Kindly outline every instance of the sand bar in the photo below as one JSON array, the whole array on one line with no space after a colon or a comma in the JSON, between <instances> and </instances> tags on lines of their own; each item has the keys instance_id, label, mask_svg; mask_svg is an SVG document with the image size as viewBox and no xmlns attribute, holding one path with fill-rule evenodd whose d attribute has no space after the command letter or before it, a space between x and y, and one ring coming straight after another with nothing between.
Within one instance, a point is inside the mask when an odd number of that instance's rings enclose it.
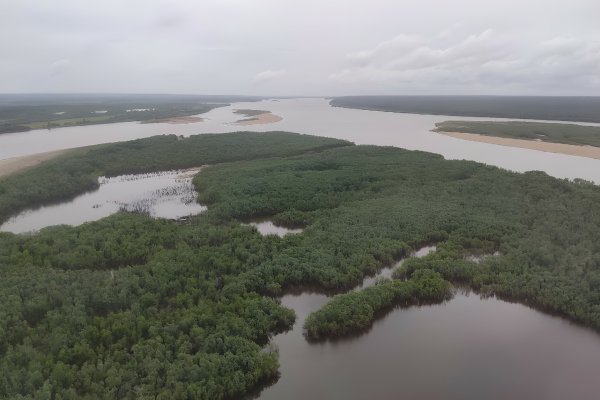
<instances>
[{"instance_id":1,"label":"sand bar","mask_svg":"<svg viewBox=\"0 0 600 400\"><path fill-rule=\"evenodd\" d=\"M255 116L251 118L239 120L235 122L235 125L241 125L241 126L245 125L266 124L277 122L282 120L283 118L277 115L273 114L269 112L266 112Z\"/></svg>"},{"instance_id":2,"label":"sand bar","mask_svg":"<svg viewBox=\"0 0 600 400\"><path fill-rule=\"evenodd\" d=\"M554 153L600 159L600 147L565 144L531 140L516 139L482 135L478 134L457 132L446 132L438 131L438 133L460 139L493 144L502 146L522 148L547 152Z\"/></svg>"},{"instance_id":3,"label":"sand bar","mask_svg":"<svg viewBox=\"0 0 600 400\"><path fill-rule=\"evenodd\" d=\"M60 150L47 152L24 156L11 158L0 160L0 177L9 175L37 165L47 160L54 158L73 149L69 149L67 150Z\"/></svg>"}]
</instances>

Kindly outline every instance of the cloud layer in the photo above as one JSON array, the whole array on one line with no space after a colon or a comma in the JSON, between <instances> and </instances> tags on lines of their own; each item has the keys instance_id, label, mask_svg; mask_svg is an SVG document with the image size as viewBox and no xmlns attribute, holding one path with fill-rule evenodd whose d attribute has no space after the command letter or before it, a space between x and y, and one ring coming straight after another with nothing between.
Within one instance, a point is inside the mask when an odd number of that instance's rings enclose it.
<instances>
[{"instance_id":1,"label":"cloud layer","mask_svg":"<svg viewBox=\"0 0 600 400\"><path fill-rule=\"evenodd\" d=\"M402 94L567 94L600 95L600 32L597 19L600 14L600 0L456 0L449 2L434 0L252 0L176 0L146 0L87 2L68 0L41 1L37 0L0 0L0 92L99 92L252 94L287 95Z\"/></svg>"},{"instance_id":2,"label":"cloud layer","mask_svg":"<svg viewBox=\"0 0 600 400\"><path fill-rule=\"evenodd\" d=\"M500 92L523 91L535 93L556 90L569 92L571 88L591 90L600 94L600 42L572 37L558 36L544 41L516 41L511 37L488 29L451 43L441 43L439 36L430 37L401 34L390 40L384 41L372 48L347 55L347 67L330 75L330 79L346 84L368 84L375 88L385 85L400 89L417 89L423 87L437 87L442 91L460 91L466 88L476 88L484 92Z\"/></svg>"}]
</instances>

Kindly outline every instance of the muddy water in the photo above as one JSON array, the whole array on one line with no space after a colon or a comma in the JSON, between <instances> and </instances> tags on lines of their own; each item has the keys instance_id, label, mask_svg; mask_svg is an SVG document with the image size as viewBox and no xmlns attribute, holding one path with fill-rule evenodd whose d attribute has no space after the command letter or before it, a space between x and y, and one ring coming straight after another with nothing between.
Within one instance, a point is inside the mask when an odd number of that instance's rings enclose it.
<instances>
[{"instance_id":1,"label":"muddy water","mask_svg":"<svg viewBox=\"0 0 600 400\"><path fill-rule=\"evenodd\" d=\"M196 202L197 194L194 189L191 181L193 176L201 170L197 168L188 170L134 175L125 175L109 178L99 177L99 189L86 193L68 201L25 211L10 219L0 227L0 231L21 233L38 230L47 226L63 224L72 225L78 225L86 222L100 219L122 210L145 213L155 218L177 219L202 212L206 208Z\"/></svg>"},{"instance_id":2,"label":"muddy water","mask_svg":"<svg viewBox=\"0 0 600 400\"><path fill-rule=\"evenodd\" d=\"M298 316L292 331L275 336L272 341L279 349L281 377L275 384L263 390L257 399L433 399L461 400L466 399L491 399L597 400L600 392L600 335L555 317L543 314L519 304L509 303L492 298L482 299L477 295L459 291L452 300L443 304L396 310L375 322L370 331L356 338L309 344L303 336L302 327L307 316L324 305L330 299L326 295L310 293L284 296L281 301L284 306L294 309ZM432 250L423 248L421 255Z\"/></svg>"},{"instance_id":3,"label":"muddy water","mask_svg":"<svg viewBox=\"0 0 600 400\"><path fill-rule=\"evenodd\" d=\"M478 161L516 171L539 170L560 178L581 178L600 183L600 160L550 153L528 149L513 148L485 143L467 141L431 132L437 122L454 119L470 121L503 119L422 115L369 111L331 107L326 99L311 98L307 99L284 99L277 101L270 100L253 103L235 103L230 106L217 108L201 116L205 121L186 124L141 124L133 122L52 129L0 135L0 160L8 158L49 151L101 143L121 141L161 134L185 135L207 133L218 133L242 130L255 131L267 131L280 130L346 139L359 144L367 144L393 146L416 150L422 150L440 154L450 159L464 159ZM240 117L234 110L245 108L265 110L282 117L281 121L264 124L250 125L242 127L233 125Z\"/></svg>"},{"instance_id":4,"label":"muddy water","mask_svg":"<svg viewBox=\"0 0 600 400\"><path fill-rule=\"evenodd\" d=\"M597 334L572 325L558 318L545 315L521 305L508 303L494 299L481 299L475 294L460 293L445 304L397 310L376 322L369 332L357 338L341 341L310 344L303 337L301 328L307 315L324 305L328 299L325 295L313 294L291 295L282 298L282 304L296 311L298 319L292 331L277 336L272 340L280 349L281 377L278 382L261 393L260 399L477 399L492 399L597 400L600 387L598 376L600 365L600 338Z\"/></svg>"}]
</instances>

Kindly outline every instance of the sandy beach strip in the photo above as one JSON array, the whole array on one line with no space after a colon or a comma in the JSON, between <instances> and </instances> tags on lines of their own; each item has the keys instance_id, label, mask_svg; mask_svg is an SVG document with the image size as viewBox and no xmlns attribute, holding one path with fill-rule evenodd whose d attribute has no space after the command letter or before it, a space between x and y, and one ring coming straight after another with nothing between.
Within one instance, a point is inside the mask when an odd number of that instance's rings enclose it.
<instances>
[{"instance_id":1,"label":"sandy beach strip","mask_svg":"<svg viewBox=\"0 0 600 400\"><path fill-rule=\"evenodd\" d=\"M492 144L503 146L522 148L554 153L600 159L600 147L565 144L540 141L507 138L468 133L456 132L446 132L438 131L437 133L453 137L459 139Z\"/></svg>"},{"instance_id":2,"label":"sandy beach strip","mask_svg":"<svg viewBox=\"0 0 600 400\"><path fill-rule=\"evenodd\" d=\"M67 150L60 150L47 152L24 156L16 157L0 160L0 177L6 176L16 172L18 172L37 165L47 160L49 160L67 152L73 149L69 149Z\"/></svg>"},{"instance_id":3,"label":"sandy beach strip","mask_svg":"<svg viewBox=\"0 0 600 400\"><path fill-rule=\"evenodd\" d=\"M241 126L248 125L263 124L267 124L277 122L282 120L283 118L277 115L273 114L269 112L266 112L255 116L251 118L239 120L235 122L235 125L239 125Z\"/></svg>"}]
</instances>

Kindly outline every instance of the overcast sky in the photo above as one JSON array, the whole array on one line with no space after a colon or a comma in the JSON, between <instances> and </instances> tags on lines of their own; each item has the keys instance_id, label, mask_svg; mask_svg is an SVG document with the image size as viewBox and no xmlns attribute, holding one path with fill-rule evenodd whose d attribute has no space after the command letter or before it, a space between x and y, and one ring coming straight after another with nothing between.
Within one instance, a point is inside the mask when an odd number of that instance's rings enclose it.
<instances>
[{"instance_id":1,"label":"overcast sky","mask_svg":"<svg viewBox=\"0 0 600 400\"><path fill-rule=\"evenodd\" d=\"M261 0L196 0L192 1L126 0L83 1L79 0L0 0L0 93L40 92L97 92L292 95L409 94L509 94L600 95L600 0Z\"/></svg>"}]
</instances>

